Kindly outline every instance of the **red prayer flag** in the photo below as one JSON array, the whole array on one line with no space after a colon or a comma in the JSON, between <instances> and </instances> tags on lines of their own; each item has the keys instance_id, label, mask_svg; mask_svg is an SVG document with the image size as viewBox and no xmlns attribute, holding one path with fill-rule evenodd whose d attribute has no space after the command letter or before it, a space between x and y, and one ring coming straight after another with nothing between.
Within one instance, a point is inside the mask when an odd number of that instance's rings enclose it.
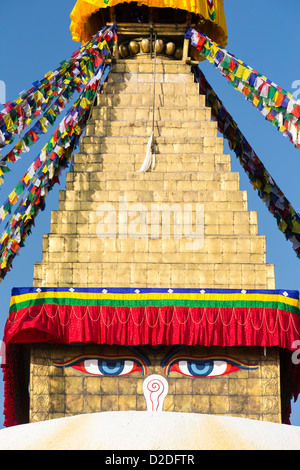
<instances>
[{"instance_id":1,"label":"red prayer flag","mask_svg":"<svg viewBox=\"0 0 300 470\"><path fill-rule=\"evenodd\" d=\"M300 105L296 105L294 109L293 108L292 113L295 117L299 118L300 116Z\"/></svg>"}]
</instances>

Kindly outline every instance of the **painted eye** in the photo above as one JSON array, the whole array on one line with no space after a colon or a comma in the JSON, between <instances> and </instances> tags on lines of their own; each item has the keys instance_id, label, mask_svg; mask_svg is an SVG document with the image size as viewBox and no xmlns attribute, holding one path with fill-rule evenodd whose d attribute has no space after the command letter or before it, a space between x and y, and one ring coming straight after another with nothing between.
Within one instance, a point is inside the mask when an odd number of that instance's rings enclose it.
<instances>
[{"instance_id":1,"label":"painted eye","mask_svg":"<svg viewBox=\"0 0 300 470\"><path fill-rule=\"evenodd\" d=\"M166 375L169 375L170 372L177 372L183 375L191 377L212 377L223 376L237 371L241 369L250 369L257 368L257 366L248 366L237 361L230 360L226 359L217 359L209 358L205 359L189 358L180 358L174 359L166 365L165 370Z\"/></svg>"},{"instance_id":2,"label":"painted eye","mask_svg":"<svg viewBox=\"0 0 300 470\"><path fill-rule=\"evenodd\" d=\"M211 377L224 375L238 370L238 368L230 364L225 361L205 360L180 360L172 365L169 371L174 371L179 372L184 375L194 377Z\"/></svg>"},{"instance_id":3,"label":"painted eye","mask_svg":"<svg viewBox=\"0 0 300 470\"><path fill-rule=\"evenodd\" d=\"M107 376L120 376L129 374L133 372L138 371L142 372L141 368L139 364L132 360L126 360L120 359L116 360L100 359L87 359L73 366L72 367L83 372L94 375Z\"/></svg>"},{"instance_id":4,"label":"painted eye","mask_svg":"<svg viewBox=\"0 0 300 470\"><path fill-rule=\"evenodd\" d=\"M81 356L60 364L54 363L55 367L59 367L63 368L70 367L77 370L91 375L102 376L109 376L114 377L127 375L139 371L143 376L146 372L146 368L143 362L137 358L109 357L87 357Z\"/></svg>"}]
</instances>

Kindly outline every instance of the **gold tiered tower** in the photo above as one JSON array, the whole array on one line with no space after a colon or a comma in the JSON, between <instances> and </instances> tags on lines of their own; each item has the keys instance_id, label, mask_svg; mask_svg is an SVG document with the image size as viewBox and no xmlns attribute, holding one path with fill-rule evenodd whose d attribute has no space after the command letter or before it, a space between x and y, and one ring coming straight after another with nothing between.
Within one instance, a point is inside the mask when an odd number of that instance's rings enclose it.
<instances>
[{"instance_id":1,"label":"gold tiered tower","mask_svg":"<svg viewBox=\"0 0 300 470\"><path fill-rule=\"evenodd\" d=\"M73 286L176 287L274 289L274 268L266 263L265 237L257 234L257 213L247 210L247 192L239 190L239 174L231 172L229 155L224 154L223 139L217 135L217 124L211 121L211 109L205 106L205 97L200 95L189 66L181 62L159 59L156 67L155 150L156 155L155 170L139 172L145 158L147 143L152 132L153 62L135 59L112 63L112 71L95 107L79 152L75 157L74 172L68 172L66 190L60 192L59 210L52 212L51 233L44 236L43 261L35 264L34 285L48 287L56 285ZM151 238L151 214L153 205L169 205L170 212L179 204L183 214L186 206L191 207L194 223L197 204L203 204L204 226L203 246L197 250L191 250L186 239L177 238L173 232L169 238L164 238L165 220L160 217L159 238ZM138 238L119 232L119 213L127 202L127 228L134 222L145 206L148 217L148 225ZM104 239L105 228L100 224L109 221L109 212L104 218L101 209L108 203L116 210L116 224ZM137 211L130 216L131 208ZM171 217L171 229L174 221ZM145 229L149 236L145 238Z\"/></svg>"},{"instance_id":2,"label":"gold tiered tower","mask_svg":"<svg viewBox=\"0 0 300 470\"><path fill-rule=\"evenodd\" d=\"M118 15L123 14L127 22L131 10L126 3L120 5L124 8L110 10L111 17L107 17L108 9L99 10L90 2L79 0L73 12L72 30L76 39L83 40L104 22L118 21L119 41L111 66L111 71L94 108L79 150L74 159L74 171L67 173L66 189L59 192L59 210L52 212L50 233L43 236L43 260L35 264L34 287L124 287L128 288L275 289L274 267L266 263L266 238L258 234L256 213L248 210L246 192L239 189L239 174L231 171L230 155L224 154L223 139L218 136L216 123L212 121L210 108L205 105L205 97L200 95L189 65L189 50L182 35L177 34L184 26L186 15L192 13L192 21L201 21L209 27L208 13L199 16L197 12L172 10L182 21L182 25L159 23L119 23ZM107 378L100 383L100 392L91 377L80 378L77 372L53 370L53 361L72 356L71 347L34 345L31 349L30 421L36 421L87 412L126 410L145 410L141 379L135 377ZM189 379L177 380L165 401L165 410L229 415L281 422L280 371L279 349L271 347L266 355L259 347L249 348L231 348L230 353L259 364L258 371L244 372L216 382L206 381L200 388ZM181 58L140 50L142 40L149 36L149 28L182 49ZM197 208L202 208L200 245L191 249L190 238L177 236L176 213L189 211L189 233L194 233ZM155 139L155 167L145 172L140 172L152 131ZM125 57L120 54L122 44L128 45L131 40L139 43L139 49ZM141 13L166 16L165 10L144 10L141 6L152 2L139 2ZM218 32L226 43L226 27L211 25L211 32ZM155 236L149 235L153 229L153 206L159 209L160 216L154 227ZM215 5L219 19L223 8L223 2L208 2ZM222 348L208 348L208 353L225 354ZM158 353L153 352L154 373L158 368ZM90 354L100 351L98 346L86 346ZM170 222L170 236L166 236L166 226ZM133 225L136 231L129 236L128 231ZM199 5L208 3L199 0Z\"/></svg>"},{"instance_id":3,"label":"gold tiered tower","mask_svg":"<svg viewBox=\"0 0 300 470\"><path fill-rule=\"evenodd\" d=\"M188 65L190 51L183 38L187 19L210 32L214 38L226 44L227 34L223 1L172 2L172 9L166 1L148 0L140 2L100 1L78 0L71 15L73 37L84 41L107 22L117 21L119 41L112 64L112 70L95 107L79 152L75 157L74 172L68 172L66 190L60 192L59 210L52 213L51 233L44 236L43 261L35 266L34 282L36 286L117 286L253 288L274 289L274 268L266 263L265 237L258 235L256 213L248 210L246 192L239 189L239 174L231 172L229 155L224 154L223 139L217 136L217 124L211 120L211 112L205 103ZM109 203L119 213L126 201L128 208L137 203L144 205L148 226L141 229L150 234L152 204L162 207L180 205L183 211L188 204L195 222L196 204L203 204L204 219L203 246L196 251L187 248L187 241L177 238L174 233L168 238L164 237L165 220L160 217L159 237L131 237L119 232L114 238L108 231L106 240L99 236L99 230L103 235L105 218L101 225L101 207ZM169 43L173 39L175 47L182 48L179 60L167 53L165 46L154 58L155 48L143 50L143 39L148 38L150 28ZM144 161L147 144L154 131L156 161L154 171L138 172ZM120 56L122 41L129 46L127 53ZM214 8L214 21L211 20L209 6ZM128 215L127 227L135 217ZM124 226L120 227L116 223L115 230L120 231ZM138 44L135 49L130 43Z\"/></svg>"},{"instance_id":4,"label":"gold tiered tower","mask_svg":"<svg viewBox=\"0 0 300 470\"><path fill-rule=\"evenodd\" d=\"M258 339L255 321L250 325L251 311L260 310L254 302L249 308L248 323L240 323L237 317L231 331L235 337L234 344L230 340L225 319L219 330L215 323L220 320L217 308L207 320L200 340L186 344L180 315L176 320L178 338L163 342L148 341L156 324L148 323L143 331L135 322L135 338L123 317L112 313L117 341L109 341L110 323L101 309L85 322L88 308L80 315L67 304L72 294L80 295L80 289L114 295L113 289L125 289L120 306L127 295L146 289L162 290L167 297L177 289L193 289L202 295L208 289L239 296L237 304L248 290L263 293L275 290L274 267L266 263L266 239L258 233L256 212L248 210L246 191L240 189L238 173L231 171L230 155L224 153L224 143L191 71L192 51L184 34L186 23L197 25L219 43L226 45L227 34L223 0L149 0L128 3L115 0L78 0L73 11L71 28L74 40L83 42L103 26L117 23L118 40L112 56L106 62L112 69L98 96L71 171L67 174L65 190L60 190L58 210L51 212L51 233L43 235L43 261L35 263L33 287L35 292L46 290L67 293L62 315L70 310L74 321L68 331L68 322L63 322L54 308L37 318L38 339L35 344L24 345L24 370L29 367L28 379L30 388L28 420L32 422L81 414L109 411L145 411L148 407L145 385L149 377L158 375L168 389L163 405L163 411L207 414L248 418L279 423L288 415L290 395L281 385L289 383L290 356L283 356L281 345L273 339L271 328ZM227 366L218 377L193 375L166 361L178 346L180 351L200 369L204 359ZM133 373L121 374L85 373L84 355L90 365L101 357L105 364L117 369L123 355L131 360L133 352L137 361ZM167 324L158 318L157 337ZM152 165L141 171L148 155L152 156ZM22 384L24 396L27 392L27 378ZM31 310L27 311L29 322L24 328L30 328ZM270 325L278 318L270 312ZM233 319L235 305L229 307ZM261 325L269 325L264 315ZM288 367L281 368L283 358ZM218 343L219 331L224 335ZM122 333L125 339L119 342Z\"/></svg>"}]
</instances>

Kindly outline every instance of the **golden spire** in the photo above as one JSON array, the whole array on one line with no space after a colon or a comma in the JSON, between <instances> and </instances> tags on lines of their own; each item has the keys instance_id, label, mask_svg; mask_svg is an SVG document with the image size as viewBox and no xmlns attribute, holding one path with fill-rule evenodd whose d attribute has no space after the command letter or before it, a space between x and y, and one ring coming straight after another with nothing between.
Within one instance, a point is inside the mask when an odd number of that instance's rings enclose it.
<instances>
[{"instance_id":1,"label":"golden spire","mask_svg":"<svg viewBox=\"0 0 300 470\"><path fill-rule=\"evenodd\" d=\"M108 22L127 23L141 22L144 23L165 23L184 24L191 21L200 31L205 33L213 40L224 47L227 43L227 28L223 0L143 0L136 2L131 2L124 0L77 0L77 1L70 16L72 21L70 27L73 40L84 43L103 26Z\"/></svg>"}]
</instances>

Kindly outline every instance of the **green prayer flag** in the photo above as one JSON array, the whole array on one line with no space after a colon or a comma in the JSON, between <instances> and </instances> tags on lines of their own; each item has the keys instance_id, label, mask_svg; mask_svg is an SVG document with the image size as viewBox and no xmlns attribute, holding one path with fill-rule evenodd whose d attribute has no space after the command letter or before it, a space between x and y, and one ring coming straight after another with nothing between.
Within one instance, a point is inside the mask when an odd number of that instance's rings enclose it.
<instances>
[{"instance_id":1,"label":"green prayer flag","mask_svg":"<svg viewBox=\"0 0 300 470\"><path fill-rule=\"evenodd\" d=\"M20 181L15 188L15 191L18 196L23 193L24 189L22 184Z\"/></svg>"},{"instance_id":2,"label":"green prayer flag","mask_svg":"<svg viewBox=\"0 0 300 470\"><path fill-rule=\"evenodd\" d=\"M221 63L221 66L226 69L229 69L230 61L231 63L231 59L226 53Z\"/></svg>"}]
</instances>

